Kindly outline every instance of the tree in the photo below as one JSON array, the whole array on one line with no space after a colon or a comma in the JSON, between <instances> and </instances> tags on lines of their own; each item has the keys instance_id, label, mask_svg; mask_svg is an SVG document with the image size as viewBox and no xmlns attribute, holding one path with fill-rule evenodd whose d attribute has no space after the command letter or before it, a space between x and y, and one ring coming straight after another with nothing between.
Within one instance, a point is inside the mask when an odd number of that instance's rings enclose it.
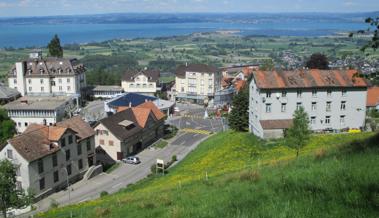
<instances>
[{"instance_id":1,"label":"tree","mask_svg":"<svg viewBox=\"0 0 379 218\"><path fill-rule=\"evenodd\" d=\"M360 30L356 33L361 34L372 34L372 37L370 41L361 48L362 51L364 51L369 48L373 49L375 52L379 47L379 16L375 18L370 17L365 19L365 24L366 22L369 26L367 30ZM353 37L354 33L350 33L349 36L352 37Z\"/></svg>"},{"instance_id":2,"label":"tree","mask_svg":"<svg viewBox=\"0 0 379 218\"><path fill-rule=\"evenodd\" d=\"M249 97L249 93L248 86L245 87L245 88L241 90L238 94L234 96L232 104L232 109L230 114L228 117L229 124L232 129L238 131L245 131L248 127L248 113Z\"/></svg>"},{"instance_id":3,"label":"tree","mask_svg":"<svg viewBox=\"0 0 379 218\"><path fill-rule=\"evenodd\" d=\"M293 115L293 125L287 130L286 135L286 142L288 146L293 148L296 149L296 156L298 157L301 148L305 146L308 141L310 137L311 132L309 126L309 120L308 115L305 111L303 107L301 107L295 111Z\"/></svg>"},{"instance_id":4,"label":"tree","mask_svg":"<svg viewBox=\"0 0 379 218\"><path fill-rule=\"evenodd\" d=\"M306 63L306 67L310 69L319 69L324 70L329 69L329 62L327 57L323 54L319 53L314 53L316 54L312 54L308 61Z\"/></svg>"},{"instance_id":5,"label":"tree","mask_svg":"<svg viewBox=\"0 0 379 218\"><path fill-rule=\"evenodd\" d=\"M3 109L0 108L0 145L2 145L10 138L16 133L15 125L13 121L8 117L7 112Z\"/></svg>"},{"instance_id":6,"label":"tree","mask_svg":"<svg viewBox=\"0 0 379 218\"><path fill-rule=\"evenodd\" d=\"M48 45L49 52L49 56L56 57L63 57L63 48L61 47L60 40L57 34L56 33Z\"/></svg>"},{"instance_id":7,"label":"tree","mask_svg":"<svg viewBox=\"0 0 379 218\"><path fill-rule=\"evenodd\" d=\"M259 66L260 69L266 71L270 71L274 69L274 67L275 67L273 62L272 59L265 59L263 63Z\"/></svg>"},{"instance_id":8,"label":"tree","mask_svg":"<svg viewBox=\"0 0 379 218\"><path fill-rule=\"evenodd\" d=\"M16 168L9 160L5 159L5 160L0 161L0 209L2 213L4 218L8 217L7 216L7 210L11 208L16 209L21 208L29 204L31 197L25 194L24 190L18 190L16 186Z\"/></svg>"}]
</instances>

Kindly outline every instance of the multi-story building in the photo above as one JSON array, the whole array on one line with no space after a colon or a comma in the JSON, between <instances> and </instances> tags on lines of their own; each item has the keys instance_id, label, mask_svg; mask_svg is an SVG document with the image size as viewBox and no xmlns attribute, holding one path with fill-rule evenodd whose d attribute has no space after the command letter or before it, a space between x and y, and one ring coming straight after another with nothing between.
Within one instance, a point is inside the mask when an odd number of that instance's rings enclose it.
<instances>
[{"instance_id":1,"label":"multi-story building","mask_svg":"<svg viewBox=\"0 0 379 218\"><path fill-rule=\"evenodd\" d=\"M191 101L195 103L203 103L210 100L214 99L216 92L221 91L221 85L222 75L219 69L215 67L202 64L188 64L180 66L176 69L175 90L175 96L176 100L180 100Z\"/></svg>"},{"instance_id":2,"label":"multi-story building","mask_svg":"<svg viewBox=\"0 0 379 218\"><path fill-rule=\"evenodd\" d=\"M149 95L153 95L159 90L158 85L160 75L160 71L158 70L150 70L144 69L146 70L138 71L127 71L124 75L122 80L121 85L125 92L130 93L137 93Z\"/></svg>"},{"instance_id":3,"label":"multi-story building","mask_svg":"<svg viewBox=\"0 0 379 218\"><path fill-rule=\"evenodd\" d=\"M8 115L15 123L17 132L21 133L30 125L34 123L36 124L53 125L58 122L63 120L64 117L75 110L76 110L77 106L76 100L68 96L43 97L31 96L26 96L20 98L3 106L8 111Z\"/></svg>"},{"instance_id":4,"label":"multi-story building","mask_svg":"<svg viewBox=\"0 0 379 218\"><path fill-rule=\"evenodd\" d=\"M76 59L56 58L53 57L43 58L41 52L31 53L29 59L17 63L13 66L8 75L8 84L10 88L18 89L22 96L29 95L71 95L75 94L80 95L82 90L86 87L85 67Z\"/></svg>"},{"instance_id":5,"label":"multi-story building","mask_svg":"<svg viewBox=\"0 0 379 218\"><path fill-rule=\"evenodd\" d=\"M96 132L96 145L102 149L97 148L97 150L103 150L108 156L114 160L120 160L128 156L140 151L158 139L163 136L165 115L151 102L146 102L136 107L128 108L100 121L94 128Z\"/></svg>"},{"instance_id":6,"label":"multi-story building","mask_svg":"<svg viewBox=\"0 0 379 218\"><path fill-rule=\"evenodd\" d=\"M17 170L17 187L24 190L31 191L37 199L41 198L65 187L67 179L71 182L81 179L84 174L95 162L95 150L94 135L95 133L91 127L79 117L75 117L60 123L55 126L49 126L33 124L28 127L25 132L9 140L7 145L0 151L0 159L8 159L16 166Z\"/></svg>"},{"instance_id":7,"label":"multi-story building","mask_svg":"<svg viewBox=\"0 0 379 218\"><path fill-rule=\"evenodd\" d=\"M94 99L95 98L106 98L104 99L112 98L116 96L120 95L124 92L122 88L123 87L117 86L96 86L92 91Z\"/></svg>"},{"instance_id":8,"label":"multi-story building","mask_svg":"<svg viewBox=\"0 0 379 218\"><path fill-rule=\"evenodd\" d=\"M249 128L251 132L260 137L266 138L279 137L283 135L283 131L291 126L294 112L298 107L303 107L309 116L310 124L310 128L314 131L324 131L322 130L336 131L349 128L362 128L365 124L365 119L367 92L367 84L365 80L356 76L357 70L296 70L294 71L254 71L252 80L249 88L250 92L249 103Z\"/></svg>"}]
</instances>

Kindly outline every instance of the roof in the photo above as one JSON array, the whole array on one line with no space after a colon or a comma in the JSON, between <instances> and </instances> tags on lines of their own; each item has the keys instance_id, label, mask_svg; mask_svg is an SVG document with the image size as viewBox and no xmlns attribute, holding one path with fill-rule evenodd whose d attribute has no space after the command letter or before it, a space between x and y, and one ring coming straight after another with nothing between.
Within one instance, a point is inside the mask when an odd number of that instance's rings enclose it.
<instances>
[{"instance_id":1,"label":"roof","mask_svg":"<svg viewBox=\"0 0 379 218\"><path fill-rule=\"evenodd\" d=\"M123 91L122 87L118 86L97 86L92 90L95 91L117 91L121 92Z\"/></svg>"},{"instance_id":2,"label":"roof","mask_svg":"<svg viewBox=\"0 0 379 218\"><path fill-rule=\"evenodd\" d=\"M146 70L138 71L134 70L130 70L126 72L125 72L122 80L124 81L128 81L133 82L136 77L140 75L145 75L148 79L149 82L158 82L160 75L160 71L158 70Z\"/></svg>"},{"instance_id":3,"label":"roof","mask_svg":"<svg viewBox=\"0 0 379 218\"><path fill-rule=\"evenodd\" d=\"M8 110L55 110L63 105L65 105L71 98L72 97L64 96L54 96L56 97L48 96L50 97L44 96L45 97L38 96L40 97L34 96L35 97L29 96L25 96L17 100L4 105L4 108Z\"/></svg>"},{"instance_id":4,"label":"roof","mask_svg":"<svg viewBox=\"0 0 379 218\"><path fill-rule=\"evenodd\" d=\"M0 84L0 99L7 99L16 97L20 95L20 93L15 89L10 88L2 84Z\"/></svg>"},{"instance_id":5,"label":"roof","mask_svg":"<svg viewBox=\"0 0 379 218\"><path fill-rule=\"evenodd\" d=\"M54 142L58 142L61 138L67 131L71 131L81 140L89 137L94 135L95 133L91 127L79 117L76 117L57 123L57 126L47 126L39 124L33 124L29 125L27 129L21 134L9 140L9 142L18 152L23 158L30 162L37 160L46 156L54 153L60 150L60 147Z\"/></svg>"},{"instance_id":6,"label":"roof","mask_svg":"<svg viewBox=\"0 0 379 218\"><path fill-rule=\"evenodd\" d=\"M367 107L377 107L375 106L379 105L379 86L373 86L375 87L371 87L368 89L367 96Z\"/></svg>"},{"instance_id":7,"label":"roof","mask_svg":"<svg viewBox=\"0 0 379 218\"><path fill-rule=\"evenodd\" d=\"M181 77L185 76L186 72L192 72L209 73L215 73L219 72L219 69L213 66L208 65L204 64L190 64L186 65L180 65L176 70L176 76L181 76Z\"/></svg>"},{"instance_id":8,"label":"roof","mask_svg":"<svg viewBox=\"0 0 379 218\"><path fill-rule=\"evenodd\" d=\"M223 77L221 81L222 88L223 87L229 87L227 86L231 85L233 78Z\"/></svg>"},{"instance_id":9,"label":"roof","mask_svg":"<svg viewBox=\"0 0 379 218\"><path fill-rule=\"evenodd\" d=\"M261 125L263 129L287 129L291 127L293 120L291 119L285 119L281 120L260 120Z\"/></svg>"},{"instance_id":10,"label":"roof","mask_svg":"<svg viewBox=\"0 0 379 218\"><path fill-rule=\"evenodd\" d=\"M158 98L152 96L144 95L136 93L128 93L116 98L109 101L108 100L108 105L111 107L127 107L132 106L130 107L135 107L147 101L154 101L158 99Z\"/></svg>"},{"instance_id":11,"label":"roof","mask_svg":"<svg viewBox=\"0 0 379 218\"><path fill-rule=\"evenodd\" d=\"M324 70L312 69L310 70L279 71L254 71L253 74L258 87L262 89L273 89L296 88L301 88L324 87L367 87L368 85L365 79L356 76L358 72L355 70Z\"/></svg>"},{"instance_id":12,"label":"roof","mask_svg":"<svg viewBox=\"0 0 379 218\"><path fill-rule=\"evenodd\" d=\"M237 91L241 91L245 86L246 85L246 81L244 80L237 80L234 84L234 86Z\"/></svg>"},{"instance_id":13,"label":"roof","mask_svg":"<svg viewBox=\"0 0 379 218\"><path fill-rule=\"evenodd\" d=\"M147 101L149 102L146 102L136 107L139 108L145 108L150 109L158 120L163 119L165 116L153 102Z\"/></svg>"},{"instance_id":14,"label":"roof","mask_svg":"<svg viewBox=\"0 0 379 218\"><path fill-rule=\"evenodd\" d=\"M78 74L86 71L84 65L80 63L77 59L60 58L52 57L45 58L30 58L21 62L24 66L25 72L24 72L26 77L31 77L36 76L40 77L44 75L46 76L53 75L57 76L62 75ZM16 66L14 65L9 72L9 77L15 77L15 72Z\"/></svg>"}]
</instances>

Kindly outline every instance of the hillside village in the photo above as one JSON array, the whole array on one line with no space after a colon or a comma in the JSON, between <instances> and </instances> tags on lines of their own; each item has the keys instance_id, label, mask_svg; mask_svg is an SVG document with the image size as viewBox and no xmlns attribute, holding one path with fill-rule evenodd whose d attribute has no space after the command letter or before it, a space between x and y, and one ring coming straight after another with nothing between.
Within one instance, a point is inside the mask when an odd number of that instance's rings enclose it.
<instances>
[{"instance_id":1,"label":"hillside village","mask_svg":"<svg viewBox=\"0 0 379 218\"><path fill-rule=\"evenodd\" d=\"M331 62L326 69L307 68L291 60L297 59L289 53L280 54L290 67L283 69L274 66L269 69L261 64L239 65L220 68L204 63L186 63L176 66L173 81L163 83L160 70L146 67L139 69L125 69L120 84L90 86L87 82L85 65L75 58L47 56L37 49L26 59L14 63L7 75L7 84L0 84L0 105L14 125L14 134L1 144L0 159L10 161L16 169L16 189L33 195L32 206L8 210L9 215L31 215L48 211L52 205L67 206L85 202L118 192L127 186L144 180L153 174L165 173L180 161L186 162L187 155L191 158L199 145L227 134L239 134L234 125L236 118L241 123L242 131L254 138L255 143L275 143L286 138L290 128L296 124L294 116L299 109L304 111L312 137L353 138L355 133L361 137L371 137L378 127L379 87L363 75L373 73L364 66L361 70L347 67L348 63L339 63L337 68ZM238 111L243 101L247 101L245 111ZM241 117L231 117L240 112ZM223 141L233 140L232 136ZM256 154L249 150L252 157ZM205 177L208 181L208 170Z\"/></svg>"}]
</instances>

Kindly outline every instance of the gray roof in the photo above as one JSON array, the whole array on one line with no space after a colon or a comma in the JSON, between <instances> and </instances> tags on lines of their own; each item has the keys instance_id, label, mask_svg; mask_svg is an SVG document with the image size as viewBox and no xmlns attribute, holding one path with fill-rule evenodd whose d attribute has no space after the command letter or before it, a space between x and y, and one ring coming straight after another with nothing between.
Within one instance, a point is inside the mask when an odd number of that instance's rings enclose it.
<instances>
[{"instance_id":1,"label":"gray roof","mask_svg":"<svg viewBox=\"0 0 379 218\"><path fill-rule=\"evenodd\" d=\"M97 86L92 90L95 91L119 91L121 92L123 90L122 87L118 86Z\"/></svg>"},{"instance_id":2,"label":"gray roof","mask_svg":"<svg viewBox=\"0 0 379 218\"><path fill-rule=\"evenodd\" d=\"M20 95L20 94L17 90L13 89L10 88L1 84L0 85L0 99L7 99L16 97Z\"/></svg>"},{"instance_id":3,"label":"gray roof","mask_svg":"<svg viewBox=\"0 0 379 218\"><path fill-rule=\"evenodd\" d=\"M192 72L209 73L215 73L219 72L219 69L213 66L208 65L204 64L186 64L188 65L183 65L179 66L176 70L176 76L180 76L181 77L185 76L185 73L188 72Z\"/></svg>"},{"instance_id":4,"label":"gray roof","mask_svg":"<svg viewBox=\"0 0 379 218\"><path fill-rule=\"evenodd\" d=\"M55 97L49 96L40 97L34 96L26 96L17 100L4 105L5 110L55 110L61 106L66 104L71 98L72 97L64 96L53 96Z\"/></svg>"},{"instance_id":5,"label":"gray roof","mask_svg":"<svg viewBox=\"0 0 379 218\"><path fill-rule=\"evenodd\" d=\"M145 75L148 79L149 82L158 82L160 75L160 71L158 70L143 70L141 71L129 70L125 72L123 77L123 81L126 81L133 82L136 76L137 77L139 75Z\"/></svg>"}]
</instances>

